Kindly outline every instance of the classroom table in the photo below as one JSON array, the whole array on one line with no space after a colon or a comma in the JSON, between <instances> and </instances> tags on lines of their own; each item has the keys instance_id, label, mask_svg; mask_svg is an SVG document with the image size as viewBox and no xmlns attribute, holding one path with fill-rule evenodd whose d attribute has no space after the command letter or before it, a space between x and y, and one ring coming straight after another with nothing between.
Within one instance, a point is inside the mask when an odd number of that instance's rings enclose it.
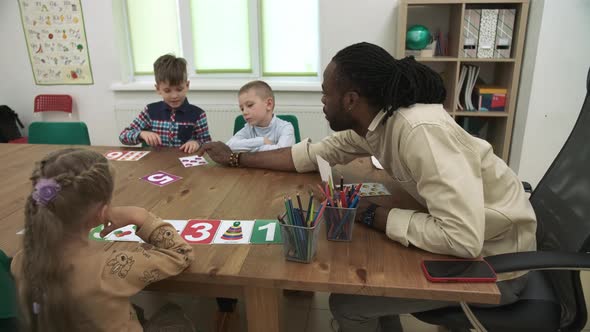
<instances>
[{"instance_id":1,"label":"classroom table","mask_svg":"<svg viewBox=\"0 0 590 332\"><path fill-rule=\"evenodd\" d=\"M258 245L193 245L196 260L187 270L178 276L161 281L150 286L150 290L219 297L236 297L245 302L248 331L281 331L281 296L284 289L469 302L494 304L500 301L499 291L494 283L433 283L426 281L419 264L423 259L444 257L411 247L405 247L389 239L382 233L357 224L354 229L352 242L330 242L325 239L325 231L321 230L316 259L309 264L285 261L281 245L272 244ZM308 186L320 183L319 173L302 174L253 169L223 167L212 162L204 166L184 168L178 158L185 155L177 149L164 148L153 151L138 161L112 161L116 172L116 181L113 205L135 205L143 207L165 219L273 219L284 210L283 196L307 191ZM66 147L56 145L0 144L0 249L12 256L21 246L21 235L16 234L24 225L24 202L31 189L29 179L34 163L48 153ZM383 182L392 195L372 199L381 204L401 202L418 206L413 199L399 188L384 171L375 169L369 158L360 158L347 165L334 167L333 172L335 180L343 175L346 182ZM181 176L182 180L163 187L155 186L139 179L158 170ZM115 150L132 150L136 148L106 147L85 147L103 153Z\"/></svg>"}]
</instances>

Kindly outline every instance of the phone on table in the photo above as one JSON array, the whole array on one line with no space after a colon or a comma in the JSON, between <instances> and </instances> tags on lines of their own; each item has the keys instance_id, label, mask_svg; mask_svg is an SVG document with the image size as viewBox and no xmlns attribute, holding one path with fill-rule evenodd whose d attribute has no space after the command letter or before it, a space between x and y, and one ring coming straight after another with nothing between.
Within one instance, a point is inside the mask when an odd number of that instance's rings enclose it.
<instances>
[{"instance_id":1,"label":"phone on table","mask_svg":"<svg viewBox=\"0 0 590 332\"><path fill-rule=\"evenodd\" d=\"M495 282L497 278L496 274L492 267L484 260L443 259L439 260L422 260L422 268L426 278L432 282Z\"/></svg>"}]
</instances>

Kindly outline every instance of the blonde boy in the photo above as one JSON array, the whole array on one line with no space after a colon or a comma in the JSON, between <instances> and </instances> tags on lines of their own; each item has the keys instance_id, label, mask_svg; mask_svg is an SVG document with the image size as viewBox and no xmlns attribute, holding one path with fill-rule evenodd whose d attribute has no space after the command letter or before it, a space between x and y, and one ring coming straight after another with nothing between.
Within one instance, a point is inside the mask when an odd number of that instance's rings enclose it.
<instances>
[{"instance_id":1,"label":"blonde boy","mask_svg":"<svg viewBox=\"0 0 590 332\"><path fill-rule=\"evenodd\" d=\"M274 93L269 85L265 82L256 80L245 84L239 91L238 96L240 109L246 122L245 126L234 135L226 144L234 151L248 151L252 152L273 150L280 148L292 146L295 142L294 129L291 123L278 118L273 113L275 105Z\"/></svg>"}]
</instances>

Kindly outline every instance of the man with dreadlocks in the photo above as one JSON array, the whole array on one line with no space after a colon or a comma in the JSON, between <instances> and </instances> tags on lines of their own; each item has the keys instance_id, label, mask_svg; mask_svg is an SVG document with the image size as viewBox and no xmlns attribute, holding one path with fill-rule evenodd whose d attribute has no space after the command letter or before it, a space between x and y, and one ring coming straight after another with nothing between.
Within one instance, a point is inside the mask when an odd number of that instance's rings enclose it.
<instances>
[{"instance_id":1,"label":"man with dreadlocks","mask_svg":"<svg viewBox=\"0 0 590 332\"><path fill-rule=\"evenodd\" d=\"M267 152L233 154L229 148L220 142L204 144L198 153L208 153L213 160L221 164L239 167L253 167L287 171L309 172L317 169L316 155L320 155L331 164L345 164L356 158L374 155L396 182L423 206L419 210L408 206L381 207L365 200L359 207L359 219L369 226L386 233L389 238L406 246L412 245L430 252L468 258L524 251L535 251L536 220L534 212L516 175L493 151L489 143L472 136L461 128L443 108L442 103L446 95L441 76L412 58L396 60L381 47L367 43L358 43L345 48L337 53L324 71L322 104L327 121L336 133L313 145L308 139L288 148ZM339 294L332 294L330 298L331 310L342 331L402 331L398 314L419 312L454 305L448 302ZM526 272L498 274L502 305L515 302L526 283Z\"/></svg>"}]
</instances>

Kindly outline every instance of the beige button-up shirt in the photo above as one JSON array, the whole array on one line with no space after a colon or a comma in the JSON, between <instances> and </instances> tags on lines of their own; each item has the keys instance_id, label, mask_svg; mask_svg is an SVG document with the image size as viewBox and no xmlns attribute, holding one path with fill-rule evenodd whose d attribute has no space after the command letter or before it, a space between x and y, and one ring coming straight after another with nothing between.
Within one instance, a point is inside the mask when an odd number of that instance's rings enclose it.
<instances>
[{"instance_id":1,"label":"beige button-up shirt","mask_svg":"<svg viewBox=\"0 0 590 332\"><path fill-rule=\"evenodd\" d=\"M338 132L313 145L308 139L292 147L292 155L297 172L309 172L317 169L316 155L320 155L332 165L345 164L359 157L374 155L392 178L406 191L428 209L428 213L396 208L389 210L386 233L389 238L406 246L410 244L430 252L467 258L525 251L534 251L536 247L536 216L517 176L493 151L489 143L464 131L444 109L441 104L417 104L411 107L399 109L383 124L385 113L381 111L370 124L365 138L350 130ZM524 273L507 273L499 276L499 280L511 279Z\"/></svg>"}]
</instances>

